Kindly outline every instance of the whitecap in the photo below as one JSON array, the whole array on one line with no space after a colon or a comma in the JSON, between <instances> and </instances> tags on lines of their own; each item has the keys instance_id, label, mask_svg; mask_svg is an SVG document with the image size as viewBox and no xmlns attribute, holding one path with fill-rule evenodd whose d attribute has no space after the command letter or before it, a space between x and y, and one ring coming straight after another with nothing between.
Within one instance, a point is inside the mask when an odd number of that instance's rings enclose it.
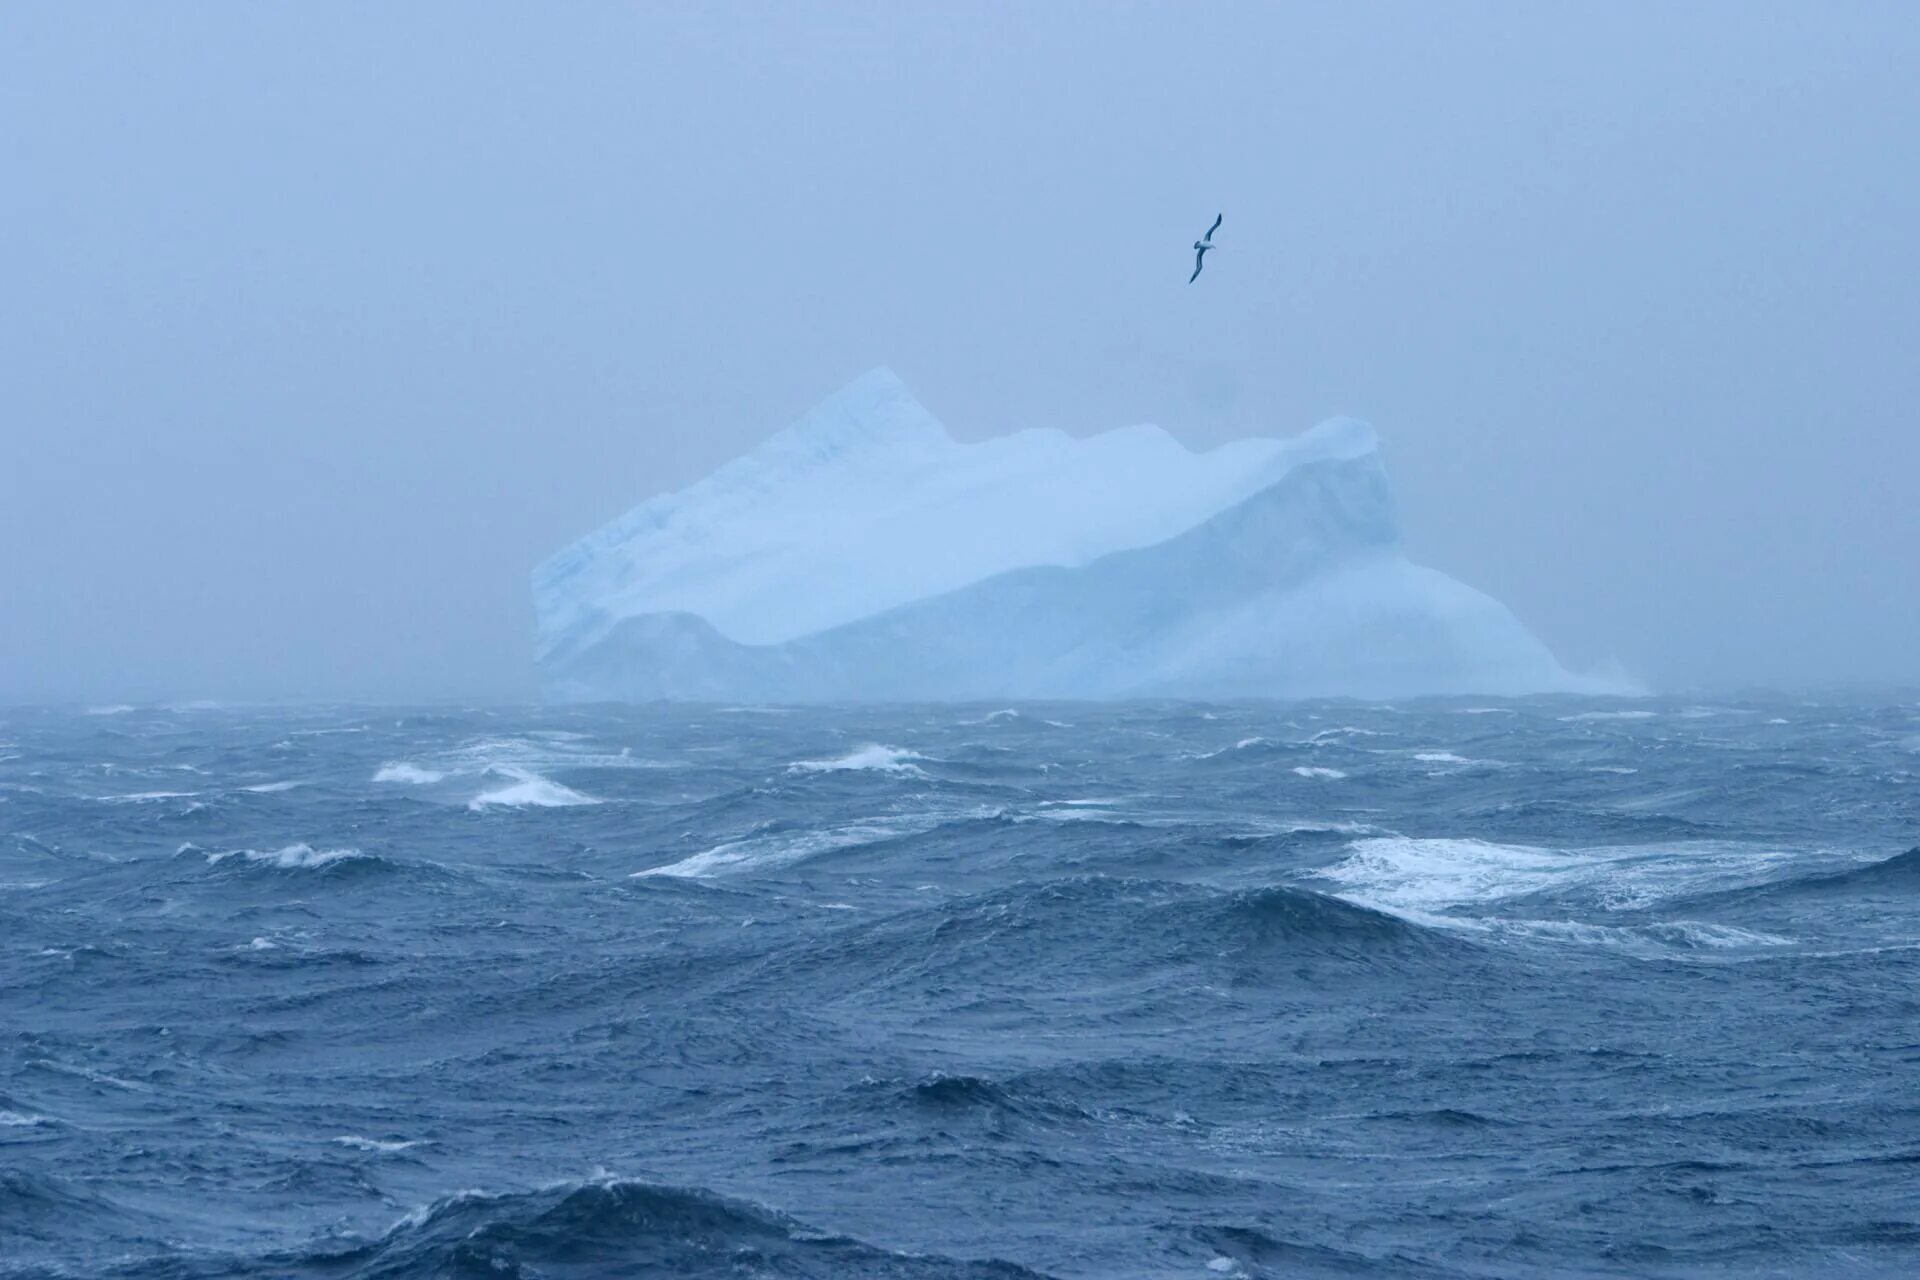
<instances>
[{"instance_id":1,"label":"whitecap","mask_svg":"<svg viewBox=\"0 0 1920 1280\"><path fill-rule=\"evenodd\" d=\"M137 708L123 703L90 707L85 710L85 714L91 716L113 716L122 715L134 712Z\"/></svg>"},{"instance_id":2,"label":"whitecap","mask_svg":"<svg viewBox=\"0 0 1920 1280\"><path fill-rule=\"evenodd\" d=\"M277 793L291 790L304 785L299 781L280 781L246 786L241 789L245 791L255 793Z\"/></svg>"},{"instance_id":3,"label":"whitecap","mask_svg":"<svg viewBox=\"0 0 1920 1280\"><path fill-rule=\"evenodd\" d=\"M1561 722L1579 722L1625 720L1641 720L1655 718L1658 713L1648 710L1617 710L1613 711L1589 711L1558 717Z\"/></svg>"},{"instance_id":4,"label":"whitecap","mask_svg":"<svg viewBox=\"0 0 1920 1280\"><path fill-rule=\"evenodd\" d=\"M250 862L286 869L315 869L338 861L365 856L356 848L344 848L317 850L305 843L296 843L271 852L248 849L209 852L206 856L208 864L217 864L233 857L241 857Z\"/></svg>"},{"instance_id":5,"label":"whitecap","mask_svg":"<svg viewBox=\"0 0 1920 1280\"><path fill-rule=\"evenodd\" d=\"M1483 922L1487 928L1497 932L1537 940L1607 947L1632 951L1668 953L1673 951L1712 950L1793 946L1793 939L1733 926L1696 921L1680 921L1632 926L1611 926L1572 921L1503 920Z\"/></svg>"},{"instance_id":6,"label":"whitecap","mask_svg":"<svg viewBox=\"0 0 1920 1280\"><path fill-rule=\"evenodd\" d=\"M180 798L187 798L200 794L195 792L151 791L147 792L97 797L101 801L109 803L141 803Z\"/></svg>"},{"instance_id":7,"label":"whitecap","mask_svg":"<svg viewBox=\"0 0 1920 1280\"><path fill-rule=\"evenodd\" d=\"M1450 752L1441 751L1415 753L1414 759L1421 762L1451 764L1471 764L1476 762Z\"/></svg>"},{"instance_id":8,"label":"whitecap","mask_svg":"<svg viewBox=\"0 0 1920 1280\"><path fill-rule=\"evenodd\" d=\"M1346 859L1313 874L1338 886L1336 892L1354 902L1429 922L1434 914L1547 891L1577 890L1603 910L1642 909L1674 895L1759 882L1785 862L1805 866L1808 854L1707 841L1689 845L1619 846L1564 850L1454 838L1419 838L1395 836L1355 840Z\"/></svg>"},{"instance_id":9,"label":"whitecap","mask_svg":"<svg viewBox=\"0 0 1920 1280\"><path fill-rule=\"evenodd\" d=\"M52 1118L44 1115L25 1113L8 1110L0 1110L0 1127L36 1127L50 1125L56 1123Z\"/></svg>"},{"instance_id":10,"label":"whitecap","mask_svg":"<svg viewBox=\"0 0 1920 1280\"><path fill-rule=\"evenodd\" d=\"M1266 744L1268 739L1256 736L1241 739L1230 746L1222 747L1210 752L1201 753L1191 758L1203 759L1212 759L1235 752Z\"/></svg>"},{"instance_id":11,"label":"whitecap","mask_svg":"<svg viewBox=\"0 0 1920 1280\"><path fill-rule=\"evenodd\" d=\"M1316 873L1341 887L1343 896L1362 905L1400 913L1430 913L1461 904L1492 900L1534 890L1554 882L1570 863L1566 857L1544 848L1495 844L1475 839L1395 837L1366 838L1353 843L1349 857Z\"/></svg>"},{"instance_id":12,"label":"whitecap","mask_svg":"<svg viewBox=\"0 0 1920 1280\"><path fill-rule=\"evenodd\" d=\"M1295 766L1293 772L1297 775L1304 778L1314 778L1335 780L1343 779L1349 776L1344 772L1334 768L1310 766Z\"/></svg>"},{"instance_id":13,"label":"whitecap","mask_svg":"<svg viewBox=\"0 0 1920 1280\"><path fill-rule=\"evenodd\" d=\"M424 768L409 762L402 761L384 763L373 777L372 781L378 783L396 783L414 785L429 785L443 780L446 775L441 772Z\"/></svg>"},{"instance_id":14,"label":"whitecap","mask_svg":"<svg viewBox=\"0 0 1920 1280\"><path fill-rule=\"evenodd\" d=\"M374 1139L355 1135L343 1135L332 1138L333 1143L356 1150L385 1154L397 1153L423 1144L421 1140L406 1141Z\"/></svg>"},{"instance_id":15,"label":"whitecap","mask_svg":"<svg viewBox=\"0 0 1920 1280\"><path fill-rule=\"evenodd\" d=\"M1343 737L1351 737L1364 736L1381 737L1396 736L1390 732L1372 730L1354 726L1342 726L1338 728L1322 730L1312 735L1307 741L1316 744Z\"/></svg>"},{"instance_id":16,"label":"whitecap","mask_svg":"<svg viewBox=\"0 0 1920 1280\"><path fill-rule=\"evenodd\" d=\"M920 777L926 776L912 762L927 759L911 750L882 744L865 744L842 756L830 759L797 761L788 766L788 773L811 773L853 771L873 771Z\"/></svg>"},{"instance_id":17,"label":"whitecap","mask_svg":"<svg viewBox=\"0 0 1920 1280\"><path fill-rule=\"evenodd\" d=\"M510 785L484 792L470 801L467 808L476 811L491 807L568 807L600 804L600 800L586 795L525 769L502 767L490 771L513 780Z\"/></svg>"},{"instance_id":18,"label":"whitecap","mask_svg":"<svg viewBox=\"0 0 1920 1280\"><path fill-rule=\"evenodd\" d=\"M630 879L660 876L695 878L785 866L825 852L862 846L930 829L936 823L932 819L918 824L871 822L813 831L780 833L725 843L671 864L631 873Z\"/></svg>"}]
</instances>

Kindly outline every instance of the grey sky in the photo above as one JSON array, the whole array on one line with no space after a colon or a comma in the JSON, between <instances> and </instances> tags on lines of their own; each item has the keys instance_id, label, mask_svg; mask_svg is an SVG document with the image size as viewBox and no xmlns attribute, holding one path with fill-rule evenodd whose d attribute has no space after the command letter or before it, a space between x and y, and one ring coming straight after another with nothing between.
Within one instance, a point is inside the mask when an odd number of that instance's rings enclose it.
<instances>
[{"instance_id":1,"label":"grey sky","mask_svg":"<svg viewBox=\"0 0 1920 1280\"><path fill-rule=\"evenodd\" d=\"M531 694L529 567L577 534L738 454L867 366L890 363L961 438L1044 424L1082 433L1151 419L1196 447L1352 412L1380 428L1414 556L1499 596L1576 667L1612 656L1656 686L1920 680L1920 9L1904 4L855 5L5 4L0 22L0 698L517 697ZM1198 285L1187 247L1217 210L1227 218Z\"/></svg>"}]
</instances>

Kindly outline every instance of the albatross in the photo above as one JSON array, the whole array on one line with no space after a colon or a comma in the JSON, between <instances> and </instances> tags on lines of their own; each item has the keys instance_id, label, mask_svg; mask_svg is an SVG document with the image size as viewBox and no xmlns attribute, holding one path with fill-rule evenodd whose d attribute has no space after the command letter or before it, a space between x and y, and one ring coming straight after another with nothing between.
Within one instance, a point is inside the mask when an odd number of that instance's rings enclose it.
<instances>
[{"instance_id":1,"label":"albatross","mask_svg":"<svg viewBox=\"0 0 1920 1280\"><path fill-rule=\"evenodd\" d=\"M1213 247L1211 243L1211 237L1218 229L1223 219L1223 214L1217 214L1214 222L1202 239L1195 242L1193 246L1196 253L1195 266L1192 274L1189 279L1190 284L1196 279L1201 272L1204 261L1204 254Z\"/></svg>"}]
</instances>

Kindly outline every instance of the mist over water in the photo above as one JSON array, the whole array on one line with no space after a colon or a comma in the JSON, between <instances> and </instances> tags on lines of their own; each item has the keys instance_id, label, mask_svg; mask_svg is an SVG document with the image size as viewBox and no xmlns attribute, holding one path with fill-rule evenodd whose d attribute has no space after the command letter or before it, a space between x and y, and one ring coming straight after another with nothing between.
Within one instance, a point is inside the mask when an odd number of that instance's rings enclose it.
<instances>
[{"instance_id":1,"label":"mist over water","mask_svg":"<svg viewBox=\"0 0 1920 1280\"><path fill-rule=\"evenodd\" d=\"M322 696L519 699L533 692L528 570L582 533L737 456L862 369L889 363L963 440L1039 425L1085 433L1151 420L1196 448L1354 413L1379 428L1413 556L1503 600L1575 670L1610 660L1652 686L1920 682L1915 361L1920 19L1907 7L1709 3L1668 10L1580 4L1354 11L1332 6L1001 7L600 5L556 12L489 3L300 7L189 3L162 8L10 5L0 19L0 421L0 698L83 702ZM1205 276L1188 287L1191 240L1224 212Z\"/></svg>"}]
</instances>

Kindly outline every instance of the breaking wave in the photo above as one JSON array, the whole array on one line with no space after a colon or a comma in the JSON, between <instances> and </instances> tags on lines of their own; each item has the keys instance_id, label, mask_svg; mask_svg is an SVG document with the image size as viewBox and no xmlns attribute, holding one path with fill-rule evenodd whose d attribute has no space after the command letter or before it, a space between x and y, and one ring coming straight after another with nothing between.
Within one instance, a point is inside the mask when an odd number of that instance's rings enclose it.
<instances>
[{"instance_id":1,"label":"breaking wave","mask_svg":"<svg viewBox=\"0 0 1920 1280\"><path fill-rule=\"evenodd\" d=\"M493 807L566 807L598 804L602 802L528 770L512 767L498 767L493 772L513 780L507 785L483 792L469 801L468 808L478 811Z\"/></svg>"},{"instance_id":2,"label":"breaking wave","mask_svg":"<svg viewBox=\"0 0 1920 1280\"><path fill-rule=\"evenodd\" d=\"M873 771L920 777L926 776L913 762L926 760L924 756L910 750L881 744L866 744L836 758L798 761L788 766L788 772L798 774L855 771Z\"/></svg>"},{"instance_id":3,"label":"breaking wave","mask_svg":"<svg viewBox=\"0 0 1920 1280\"><path fill-rule=\"evenodd\" d=\"M239 858L249 863L287 870L312 870L351 860L373 860L356 848L341 848L318 850L305 843L297 843L273 851L245 850L215 851L206 853L206 861L214 866L233 858Z\"/></svg>"}]
</instances>

